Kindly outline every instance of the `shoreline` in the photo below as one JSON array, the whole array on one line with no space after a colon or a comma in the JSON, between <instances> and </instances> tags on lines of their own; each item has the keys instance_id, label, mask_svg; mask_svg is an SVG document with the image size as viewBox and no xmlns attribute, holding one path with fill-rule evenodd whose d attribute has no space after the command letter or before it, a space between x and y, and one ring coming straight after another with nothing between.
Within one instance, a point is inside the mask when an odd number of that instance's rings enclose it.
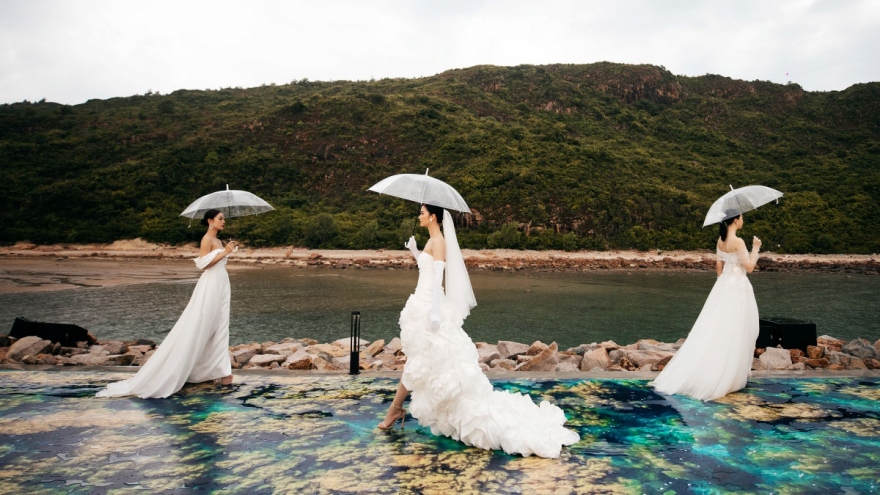
<instances>
[{"instance_id":1,"label":"shoreline","mask_svg":"<svg viewBox=\"0 0 880 495\"><path fill-rule=\"evenodd\" d=\"M184 270L199 253L195 245L177 246L154 244L138 239L104 244L74 244L38 245L22 243L0 248L0 293L57 290L78 287L110 286L122 284L197 279L198 270ZM711 271L715 268L715 253L708 251L589 251L569 252L559 251L477 250L463 249L463 255L469 270L556 272L583 272L609 270L633 271L638 270ZM296 268L355 269L415 269L416 263L407 250L315 250L304 248L276 247L257 249L241 249L230 256L227 270L239 270L274 266ZM775 272L799 272L880 275L880 255L785 255L762 251L756 271Z\"/></svg>"}]
</instances>

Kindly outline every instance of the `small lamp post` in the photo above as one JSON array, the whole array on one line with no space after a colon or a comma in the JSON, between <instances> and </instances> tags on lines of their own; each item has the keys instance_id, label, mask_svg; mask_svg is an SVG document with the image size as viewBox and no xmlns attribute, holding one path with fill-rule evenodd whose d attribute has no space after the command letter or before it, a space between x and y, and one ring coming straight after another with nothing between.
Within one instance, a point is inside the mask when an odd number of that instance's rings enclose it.
<instances>
[{"instance_id":1,"label":"small lamp post","mask_svg":"<svg viewBox=\"0 0 880 495\"><path fill-rule=\"evenodd\" d=\"M351 314L351 324L350 347L350 366L349 375L355 375L359 374L359 359L360 337L360 322L361 316L359 311L353 311Z\"/></svg>"}]
</instances>

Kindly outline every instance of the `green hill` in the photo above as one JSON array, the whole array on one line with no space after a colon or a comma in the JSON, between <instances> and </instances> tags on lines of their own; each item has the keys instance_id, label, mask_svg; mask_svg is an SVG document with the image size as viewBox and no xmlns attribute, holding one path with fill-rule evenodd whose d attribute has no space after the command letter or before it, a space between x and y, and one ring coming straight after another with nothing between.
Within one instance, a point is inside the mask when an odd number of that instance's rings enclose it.
<instances>
[{"instance_id":1,"label":"green hill","mask_svg":"<svg viewBox=\"0 0 880 495\"><path fill-rule=\"evenodd\" d=\"M456 187L474 210L473 217L460 217L464 246L545 249L688 249L712 247L718 228L700 228L708 206L731 185L763 184L784 191L784 199L748 215L744 236L759 235L767 248L779 252L880 253L880 83L859 84L839 92L807 92L797 85L735 80L717 75L678 77L659 66L600 64L503 67L479 66L420 79L388 79L364 82L294 82L288 85L140 95L69 106L44 102L0 105L0 238L4 242L102 242L138 237L157 242L191 242L204 232L177 216L193 199L226 186L253 191L274 205L279 211L229 222L235 236L253 245L299 245L330 248L399 247L412 230L415 205L365 191L370 185L394 173L430 173Z\"/></svg>"}]
</instances>

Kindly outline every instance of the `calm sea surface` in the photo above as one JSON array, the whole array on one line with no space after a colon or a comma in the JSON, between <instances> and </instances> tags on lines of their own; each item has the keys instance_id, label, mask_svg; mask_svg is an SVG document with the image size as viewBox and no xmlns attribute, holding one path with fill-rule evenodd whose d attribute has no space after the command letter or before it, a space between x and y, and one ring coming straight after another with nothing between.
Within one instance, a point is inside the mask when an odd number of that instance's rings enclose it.
<instances>
[{"instance_id":1,"label":"calm sea surface","mask_svg":"<svg viewBox=\"0 0 880 495\"><path fill-rule=\"evenodd\" d=\"M597 272L581 274L472 272L471 276L478 303L465 323L465 329L475 341L512 340L527 343L537 340L558 342L561 348L611 339L624 345L645 337L672 342L687 335L716 279L714 273L649 272ZM416 270L333 270L272 267L230 272L232 288L231 344L308 337L324 342L349 337L350 311L362 311L362 337L368 340L398 336L397 316L418 279ZM103 340L146 338L161 342L188 302L196 281L139 284L104 288L81 288L49 292L0 294L0 333L5 333L17 315L42 321L77 323ZM874 341L880 337L880 277L859 275L754 273L750 276L762 316L783 316L816 321L818 333L846 339L861 337Z\"/></svg>"}]
</instances>

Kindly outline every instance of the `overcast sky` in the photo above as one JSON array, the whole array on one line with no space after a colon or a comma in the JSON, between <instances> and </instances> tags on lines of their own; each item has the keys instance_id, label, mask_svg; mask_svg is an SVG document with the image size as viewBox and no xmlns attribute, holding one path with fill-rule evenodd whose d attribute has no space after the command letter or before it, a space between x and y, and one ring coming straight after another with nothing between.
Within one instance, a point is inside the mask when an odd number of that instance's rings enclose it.
<instances>
[{"instance_id":1,"label":"overcast sky","mask_svg":"<svg viewBox=\"0 0 880 495\"><path fill-rule=\"evenodd\" d=\"M428 76L450 69L485 64L500 65L611 62L656 64L682 75L720 74L738 79L797 83L809 90L842 90L856 83L880 81L880 0L636 1L504 1L454 0L416 1L249 1L0 0L0 103L42 99L74 105L90 99L189 89L248 87L299 80L367 80L371 78Z\"/></svg>"}]
</instances>

